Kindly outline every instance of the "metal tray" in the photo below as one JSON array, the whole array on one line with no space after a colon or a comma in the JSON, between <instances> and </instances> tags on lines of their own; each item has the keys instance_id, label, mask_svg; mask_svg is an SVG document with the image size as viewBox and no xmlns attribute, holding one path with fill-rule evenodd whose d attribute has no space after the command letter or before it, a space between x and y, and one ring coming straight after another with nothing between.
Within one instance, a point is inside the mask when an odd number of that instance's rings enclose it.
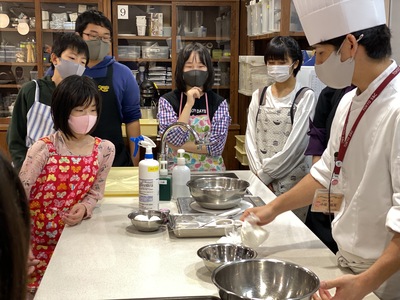
<instances>
[{"instance_id":1,"label":"metal tray","mask_svg":"<svg viewBox=\"0 0 400 300\"><path fill-rule=\"evenodd\" d=\"M199 214L195 215L173 214L169 214L169 220L168 225L171 231L178 237L220 237L225 235L225 226L216 226L211 223L205 227L199 228L203 224L221 219L226 219L226 217L222 217L213 215Z\"/></svg>"}]
</instances>

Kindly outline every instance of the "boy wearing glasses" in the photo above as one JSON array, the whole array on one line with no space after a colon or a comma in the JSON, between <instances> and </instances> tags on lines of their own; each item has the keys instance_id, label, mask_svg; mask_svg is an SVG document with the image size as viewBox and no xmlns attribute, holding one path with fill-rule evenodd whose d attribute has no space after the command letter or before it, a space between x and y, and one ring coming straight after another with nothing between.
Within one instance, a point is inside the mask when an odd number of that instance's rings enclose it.
<instances>
[{"instance_id":1,"label":"boy wearing glasses","mask_svg":"<svg viewBox=\"0 0 400 300\"><path fill-rule=\"evenodd\" d=\"M139 120L141 116L140 109L140 94L138 85L130 69L124 65L116 61L113 57L108 54L111 52L111 42L112 26L110 21L103 13L96 10L88 10L77 17L75 30L87 43L89 50L89 62L84 74L94 79L102 96L102 110L97 127L93 135L110 141L115 145L116 151L113 166L127 166L132 165L133 149L133 145L130 145L130 152L126 149L121 129L122 122L126 124L126 135L129 137L140 135L140 127ZM138 166L139 154L133 160L134 164Z\"/></svg>"}]
</instances>

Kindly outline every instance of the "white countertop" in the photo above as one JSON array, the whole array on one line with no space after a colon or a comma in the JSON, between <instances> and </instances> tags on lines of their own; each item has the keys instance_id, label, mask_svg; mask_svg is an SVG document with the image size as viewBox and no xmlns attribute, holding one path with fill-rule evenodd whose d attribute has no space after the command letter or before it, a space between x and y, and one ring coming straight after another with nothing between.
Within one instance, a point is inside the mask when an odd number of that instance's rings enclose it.
<instances>
[{"instance_id":1,"label":"white countertop","mask_svg":"<svg viewBox=\"0 0 400 300\"><path fill-rule=\"evenodd\" d=\"M163 226L158 232L139 232L132 225L127 216L131 211L138 209L138 197L106 197L94 212L93 217L74 227L65 227L35 298L36 299L112 299L158 297L211 295L218 296L218 291L211 280L211 274L197 255L197 250L204 245L217 242L218 238L177 238ZM321 280L334 278L345 272L337 267L335 257L325 245L290 211L277 217L272 223L265 226L270 232L268 240L257 250L259 258L275 258L297 263L314 271ZM275 197L250 171L235 171L239 178L250 181L251 185L249 189L253 195L261 197L266 203ZM171 213L176 212L176 202L161 202L160 207L170 208ZM378 299L373 294L365 299Z\"/></svg>"}]
</instances>

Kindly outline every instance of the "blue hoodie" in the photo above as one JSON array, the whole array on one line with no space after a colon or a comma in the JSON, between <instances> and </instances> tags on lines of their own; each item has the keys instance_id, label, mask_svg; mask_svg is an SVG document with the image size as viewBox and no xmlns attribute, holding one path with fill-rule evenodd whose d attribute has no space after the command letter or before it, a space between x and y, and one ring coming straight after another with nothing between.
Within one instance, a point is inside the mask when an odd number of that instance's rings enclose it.
<instances>
[{"instance_id":1,"label":"blue hoodie","mask_svg":"<svg viewBox=\"0 0 400 300\"><path fill-rule=\"evenodd\" d=\"M87 67L83 74L94 79L98 78L105 77L107 73L107 67L113 64L113 85L121 117L123 123L130 123L139 120L141 116L140 109L140 93L138 85L130 69L124 65L118 62L111 56L106 56L101 62L91 68ZM45 73L52 76L54 71L51 68Z\"/></svg>"}]
</instances>

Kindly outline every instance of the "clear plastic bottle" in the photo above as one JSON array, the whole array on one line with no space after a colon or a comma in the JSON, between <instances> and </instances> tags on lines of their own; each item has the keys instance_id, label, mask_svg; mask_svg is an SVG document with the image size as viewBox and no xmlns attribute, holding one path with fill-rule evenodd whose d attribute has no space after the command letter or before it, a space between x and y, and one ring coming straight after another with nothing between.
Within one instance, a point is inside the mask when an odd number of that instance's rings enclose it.
<instances>
[{"instance_id":1,"label":"clear plastic bottle","mask_svg":"<svg viewBox=\"0 0 400 300\"><path fill-rule=\"evenodd\" d=\"M185 149L179 149L178 152L177 165L173 168L172 173L172 198L175 200L182 197L190 197L190 192L189 188L186 184L190 179L190 169L186 166L186 162L184 157Z\"/></svg>"}]
</instances>

